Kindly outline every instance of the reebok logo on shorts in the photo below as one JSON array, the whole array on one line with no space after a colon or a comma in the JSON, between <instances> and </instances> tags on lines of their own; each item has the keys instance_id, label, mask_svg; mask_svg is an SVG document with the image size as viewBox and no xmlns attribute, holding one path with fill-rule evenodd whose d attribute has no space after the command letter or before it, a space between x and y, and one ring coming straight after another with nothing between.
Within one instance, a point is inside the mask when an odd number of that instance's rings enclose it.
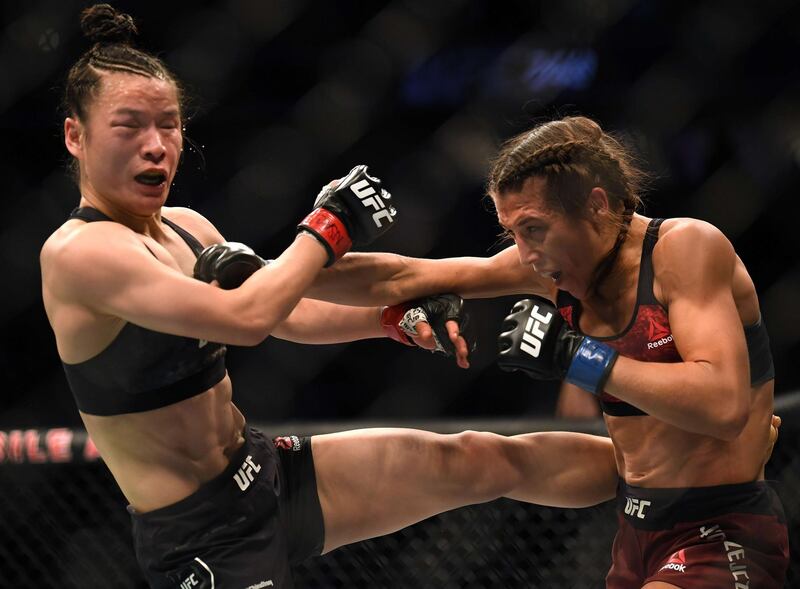
<instances>
[{"instance_id":1,"label":"reebok logo on shorts","mask_svg":"<svg viewBox=\"0 0 800 589\"><path fill-rule=\"evenodd\" d=\"M299 437L295 435L290 436L285 436L277 437L273 439L273 443L276 449L289 450L296 451L300 451L302 447L301 442Z\"/></svg>"},{"instance_id":2,"label":"reebok logo on shorts","mask_svg":"<svg viewBox=\"0 0 800 589\"><path fill-rule=\"evenodd\" d=\"M672 570L683 573L686 571L686 567L685 550L681 549L673 554L668 560L666 564L659 569L659 572L663 570Z\"/></svg>"}]
</instances>

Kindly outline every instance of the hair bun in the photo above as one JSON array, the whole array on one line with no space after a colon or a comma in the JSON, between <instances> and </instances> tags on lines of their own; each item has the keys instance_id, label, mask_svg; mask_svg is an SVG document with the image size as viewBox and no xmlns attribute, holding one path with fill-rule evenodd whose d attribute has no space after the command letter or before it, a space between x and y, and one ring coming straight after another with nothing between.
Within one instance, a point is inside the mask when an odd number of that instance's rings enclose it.
<instances>
[{"instance_id":1,"label":"hair bun","mask_svg":"<svg viewBox=\"0 0 800 589\"><path fill-rule=\"evenodd\" d=\"M81 15L81 28L84 34L92 43L101 44L130 44L131 40L138 32L133 19L130 15L119 12L108 4L97 4L84 10Z\"/></svg>"}]
</instances>

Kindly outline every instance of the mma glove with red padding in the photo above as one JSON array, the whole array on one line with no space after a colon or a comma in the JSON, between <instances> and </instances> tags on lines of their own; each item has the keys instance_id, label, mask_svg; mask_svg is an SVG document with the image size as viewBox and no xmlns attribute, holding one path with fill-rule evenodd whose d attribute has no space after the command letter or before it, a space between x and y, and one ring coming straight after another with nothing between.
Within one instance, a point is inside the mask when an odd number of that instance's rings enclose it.
<instances>
[{"instance_id":1,"label":"mma glove with red padding","mask_svg":"<svg viewBox=\"0 0 800 589\"><path fill-rule=\"evenodd\" d=\"M453 294L431 296L392 306L384 307L381 314L381 324L387 336L401 343L411 346L416 345L410 336L417 336L416 324L420 322L427 322L432 328L436 347L435 351L441 352L450 357L455 357L455 348L449 336L446 326L446 322L452 320L458 322L460 333L465 340L470 351L475 350L476 342L470 328L469 314L464 310L464 301L460 296Z\"/></svg>"},{"instance_id":2,"label":"mma glove with red padding","mask_svg":"<svg viewBox=\"0 0 800 589\"><path fill-rule=\"evenodd\" d=\"M238 287L256 271L268 263L260 257L250 248L242 243L234 242L225 242L206 247L198 257L194 267L193 274L194 278L207 282L217 280L222 289L233 289Z\"/></svg>"},{"instance_id":3,"label":"mma glove with red padding","mask_svg":"<svg viewBox=\"0 0 800 589\"><path fill-rule=\"evenodd\" d=\"M578 333L569 326L552 303L543 299L526 299L517 302L503 322L503 331L499 337L499 352L498 363L501 369L508 371L521 370L533 378L541 380L564 380L595 394L601 394L619 353L608 345Z\"/></svg>"},{"instance_id":4,"label":"mma glove with red padding","mask_svg":"<svg viewBox=\"0 0 800 589\"><path fill-rule=\"evenodd\" d=\"M326 267L330 266L352 247L369 244L392 227L397 212L392 204L390 193L382 188L380 180L367 174L367 166L359 165L354 168L334 186L328 185L323 188L315 202L315 209L300 222L297 231L306 231L318 239L328 252L328 261Z\"/></svg>"}]
</instances>

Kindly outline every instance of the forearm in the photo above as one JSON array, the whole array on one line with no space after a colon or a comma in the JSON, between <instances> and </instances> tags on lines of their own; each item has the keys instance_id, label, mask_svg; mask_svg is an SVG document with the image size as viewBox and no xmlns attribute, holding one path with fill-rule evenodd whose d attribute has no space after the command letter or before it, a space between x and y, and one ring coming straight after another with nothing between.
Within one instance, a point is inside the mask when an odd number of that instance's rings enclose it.
<instances>
[{"instance_id":1,"label":"forearm","mask_svg":"<svg viewBox=\"0 0 800 589\"><path fill-rule=\"evenodd\" d=\"M331 267L324 270L320 273L306 294L310 298L348 305L368 306L401 302L400 295L404 292L411 292L410 279L418 265L414 263L414 259L390 253L349 253Z\"/></svg>"},{"instance_id":2,"label":"forearm","mask_svg":"<svg viewBox=\"0 0 800 589\"><path fill-rule=\"evenodd\" d=\"M671 425L687 431L729 440L736 437L745 423L749 407L749 388L746 383L736 383L731 372L705 362L689 362L667 363L643 362L620 356L617 360L605 385L606 392Z\"/></svg>"},{"instance_id":3,"label":"forearm","mask_svg":"<svg viewBox=\"0 0 800 589\"><path fill-rule=\"evenodd\" d=\"M521 266L514 248L510 248L490 258L464 257L435 260L409 257L386 253L370 253L348 254L331 268L321 272L311 289L307 293L309 297L348 305L374 305L395 304L424 296L449 292L458 294L465 298L479 298L528 293L544 294L542 280L528 267Z\"/></svg>"},{"instance_id":4,"label":"forearm","mask_svg":"<svg viewBox=\"0 0 800 589\"><path fill-rule=\"evenodd\" d=\"M237 298L238 312L246 323L253 327L246 331L259 336L256 343L268 335L290 315L316 277L327 258L327 252L312 236L300 233L289 247L274 261L256 272L239 288L229 292ZM234 339L225 340L229 343L239 343Z\"/></svg>"},{"instance_id":5,"label":"forearm","mask_svg":"<svg viewBox=\"0 0 800 589\"><path fill-rule=\"evenodd\" d=\"M344 306L326 302L302 299L287 319L274 330L273 335L289 341L308 344L332 344L372 338L386 337L380 325L380 307L360 307Z\"/></svg>"}]
</instances>

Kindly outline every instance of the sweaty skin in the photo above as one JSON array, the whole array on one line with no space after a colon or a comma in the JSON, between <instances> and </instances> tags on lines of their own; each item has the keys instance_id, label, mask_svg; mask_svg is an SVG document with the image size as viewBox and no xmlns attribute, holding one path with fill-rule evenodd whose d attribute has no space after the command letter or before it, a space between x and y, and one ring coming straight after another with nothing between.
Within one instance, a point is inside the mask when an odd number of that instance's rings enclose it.
<instances>
[{"instance_id":1,"label":"sweaty skin","mask_svg":"<svg viewBox=\"0 0 800 589\"><path fill-rule=\"evenodd\" d=\"M270 335L305 343L328 343L383 336L376 305L398 303L425 294L455 291L474 296L508 292L553 293L553 284L518 263L527 256L522 248L511 249L488 260L465 259L421 264L435 276L418 275L416 264L392 256L380 260L401 261L399 268L383 267L379 273L359 266L370 256L340 260L314 290L315 301L303 298L329 257L317 239L302 234L272 263L257 271L238 288L227 291L191 278L195 257L186 242L162 221L162 214L194 235L205 246L225 240L209 221L191 210L164 207L180 156L182 137L175 86L170 81L123 73L103 73L102 84L88 105L86 120L65 119L65 145L80 167L81 206L95 207L116 222L68 220L43 244L41 259L44 304L64 363L79 363L96 356L110 344L127 322L162 333L235 345L256 345ZM614 496L618 474L649 467L639 451L619 442L616 457L610 439L565 432L546 432L507 437L480 431L446 435L407 429L377 429L313 436L312 445L325 533L323 551L395 530L442 511L503 496L549 505L575 507L597 504ZM151 411L110 416L81 414L87 429L131 506L142 513L182 500L223 471L242 442L243 417L232 401L232 381L228 377L194 397ZM730 441L700 440L715 459L726 449L746 466L720 475L739 480L763 460L767 433L749 424L734 437L731 424L714 424ZM608 381L633 403L652 404L651 413L664 415L666 429L671 408L645 397L635 400L625 379L648 371L633 364ZM659 274L660 290L671 305L691 314L691 306L674 298L669 274ZM662 477L680 461L654 442ZM704 428L703 415L684 401L679 410L698 414L685 420L696 429ZM741 453L737 435L760 451L759 461ZM466 346L453 323L449 327L462 361L466 361ZM672 430L661 433L676 451L689 448L670 438ZM588 235L564 233L571 248ZM615 436L624 438L626 424L609 424ZM697 474L702 453L686 469ZM387 291L381 277L399 278ZM697 380L702 390L703 381L693 373L681 378ZM686 352L706 361L690 344ZM716 366L718 356L710 353L708 363ZM610 329L617 324L602 314ZM144 173L150 181L137 181ZM602 323L584 328L601 329Z\"/></svg>"},{"instance_id":2,"label":"sweaty skin","mask_svg":"<svg viewBox=\"0 0 800 589\"><path fill-rule=\"evenodd\" d=\"M348 543L391 532L436 513L502 496L548 505L576 508L595 504L613 498L617 477L609 438L564 432L544 432L508 437L481 431L444 435L408 429L370 429L316 436L312 439L320 498L325 522L325 552ZM169 406L145 412L111 416L81 415L88 431L130 504L142 513L183 499L227 467L229 457L241 446L244 418L232 401L231 379L227 377L204 393ZM143 248L144 243L160 255L148 272L160 264L170 265L174 288L192 287L191 297L226 292L195 280L183 281L183 274L191 272L194 257L188 246L163 223L152 221L163 232L157 240L112 223L86 224L73 219L56 232L41 252L45 303L63 360L75 363L96 355L116 336L125 321L85 307L86 303L64 295L60 283L68 269L58 263L75 232L93 230L92 247L110 247L109 232L114 231L118 241L128 241L128 247ZM297 342L328 343L383 336L378 320L379 308L349 307L303 298L285 320L272 328L272 335ZM164 207L163 214L206 243L223 241L209 221L187 209ZM433 338L422 336L420 343L430 347ZM384 499L379 502L367 500L377 495ZM117 253L131 255L130 249Z\"/></svg>"},{"instance_id":3,"label":"sweaty skin","mask_svg":"<svg viewBox=\"0 0 800 589\"><path fill-rule=\"evenodd\" d=\"M63 362L78 363L93 357L110 344L128 320L153 330L194 338L245 344L261 340L288 316L326 259L324 249L311 237L301 236L267 269L257 272L246 287L230 293L190 278L196 257L182 238L161 221L162 210L180 158L182 138L176 89L170 81L114 72L103 77L102 89L91 103L86 121L68 117L65 122L65 144L80 165L81 206L93 206L118 221L87 223L77 220L66 221L45 243L40 254L44 303ZM129 501L137 509L147 511L179 500L221 471L242 441L243 416L231 402L231 383L227 377L203 394L155 411L106 417L82 414L85 426ZM206 245L224 240L206 219L186 209L164 209L165 213ZM143 173L163 173L161 184L145 184L135 179Z\"/></svg>"},{"instance_id":4,"label":"sweaty skin","mask_svg":"<svg viewBox=\"0 0 800 589\"><path fill-rule=\"evenodd\" d=\"M195 257L183 239L155 217L148 222L149 234L136 233L122 224L101 222L88 224L78 220L67 221L47 242L42 251L43 292L45 307L55 333L60 356L67 363L78 363L97 355L115 338L126 322L125 315L145 311L133 302L143 295L133 292L113 276L93 275L99 267L86 264L75 268L67 258L72 258L70 250L101 250L119 258L141 256L149 269L135 271L142 280L150 280L152 291L147 298L159 299L158 273L165 269L171 279L201 291L193 296L203 296L203 292L223 292L211 286L184 277L191 274ZM138 510L146 511L178 501L225 468L229 457L243 443L242 432L244 418L232 402L231 380L227 377L204 393L169 406L146 412L107 416L80 413L86 428L129 502ZM209 223L190 210L165 208L163 213L206 243L223 239ZM125 302L112 303L113 307L131 309L121 317L109 314L110 309L94 307L95 295L81 292L81 288L102 289L103 285ZM166 308L170 307L170 297L160 297ZM176 326L175 332L189 335L189 331ZM151 316L140 323L158 321ZM313 249L313 241L302 239Z\"/></svg>"},{"instance_id":5,"label":"sweaty skin","mask_svg":"<svg viewBox=\"0 0 800 589\"><path fill-rule=\"evenodd\" d=\"M678 350L684 362L677 366L665 364L658 366L626 359L614 370L606 388L608 392L648 412L648 416L622 417L604 416L614 444L618 470L629 484L647 487L698 487L750 481L761 478L765 450L768 446L773 402L774 379L754 388L750 387L746 347L741 326L755 324L759 318L759 307L754 286L742 262L708 225L690 219L673 219L664 222L653 255L655 297L669 309L670 324ZM585 302L580 329L590 335L605 336L620 333L634 310L636 287L634 283L623 292L616 315L609 307L593 307ZM685 280L703 281L705 277L690 275L704 263L704 247L699 244L698 231L717 244L721 251L708 254L707 266L724 267L722 259L728 258L729 267L712 288L702 288L695 297L682 298L674 277L690 274ZM737 397L743 408L738 422L728 429L727 423L717 424L717 416L723 417L727 407L737 404ZM647 220L636 218L630 241L641 247ZM702 250L689 259L686 249L699 246ZM730 374L728 388L716 387L714 383L725 382L725 373ZM639 265L632 255L626 263ZM638 269L630 274L638 279Z\"/></svg>"},{"instance_id":6,"label":"sweaty skin","mask_svg":"<svg viewBox=\"0 0 800 589\"><path fill-rule=\"evenodd\" d=\"M82 119L67 117L64 127L66 148L79 164L80 206L95 207L115 222L68 220L49 237L40 254L44 303L62 361L72 365L95 357L113 342L127 322L167 334L234 345L256 345L270 335L304 343L329 343L384 337L376 305L399 301L366 294L345 277L330 282L331 295L316 293L334 302L301 298L327 260L327 253L315 238L302 234L273 262L257 271L238 288L227 291L191 278L196 256L184 240L162 221L162 215L187 230L205 246L225 240L209 221L189 209L164 207L183 147L176 87L168 80L117 72L105 74ZM480 431L443 435L407 429L355 430L311 438L325 529L324 550L398 529L436 513L505 495L542 503L567 506L591 505L613 497L616 478L610 441L603 437L551 432L507 437ZM232 401L233 391L228 375L211 389L174 404L149 411L108 416L81 414L87 429L131 506L141 513L179 502L224 470L243 441L244 418ZM451 323L451 339L466 358L466 345ZM430 346L423 331L420 343ZM565 467L562 456L573 457ZM333 304L338 301L362 307Z\"/></svg>"},{"instance_id":7,"label":"sweaty skin","mask_svg":"<svg viewBox=\"0 0 800 589\"><path fill-rule=\"evenodd\" d=\"M604 416L614 447L617 470L629 484L647 487L695 487L752 481L763 477L763 464L771 449L770 434L777 433L775 421L771 429L774 380L751 388L743 326L756 323L760 314L754 283L728 241L715 227L701 221L683 218L664 221L653 255L655 295L668 311L670 324L683 362L672 364L640 362L620 357L606 386L607 392L648 412L648 416L622 417ZM534 180L526 183L521 194L510 194L496 200L499 223L510 231L517 244L490 258L415 259L387 254L350 254L338 267L322 272L307 296L346 276L367 295L397 301L434 292L455 292L467 298L536 294L554 300L558 287L569 291L582 301L581 330L591 336L618 335L628 324L634 311L641 250L648 218L636 214L614 270L599 293L590 291L589 280L599 254L586 253L607 251L609 238L588 221L570 222L542 210Z\"/></svg>"}]
</instances>

